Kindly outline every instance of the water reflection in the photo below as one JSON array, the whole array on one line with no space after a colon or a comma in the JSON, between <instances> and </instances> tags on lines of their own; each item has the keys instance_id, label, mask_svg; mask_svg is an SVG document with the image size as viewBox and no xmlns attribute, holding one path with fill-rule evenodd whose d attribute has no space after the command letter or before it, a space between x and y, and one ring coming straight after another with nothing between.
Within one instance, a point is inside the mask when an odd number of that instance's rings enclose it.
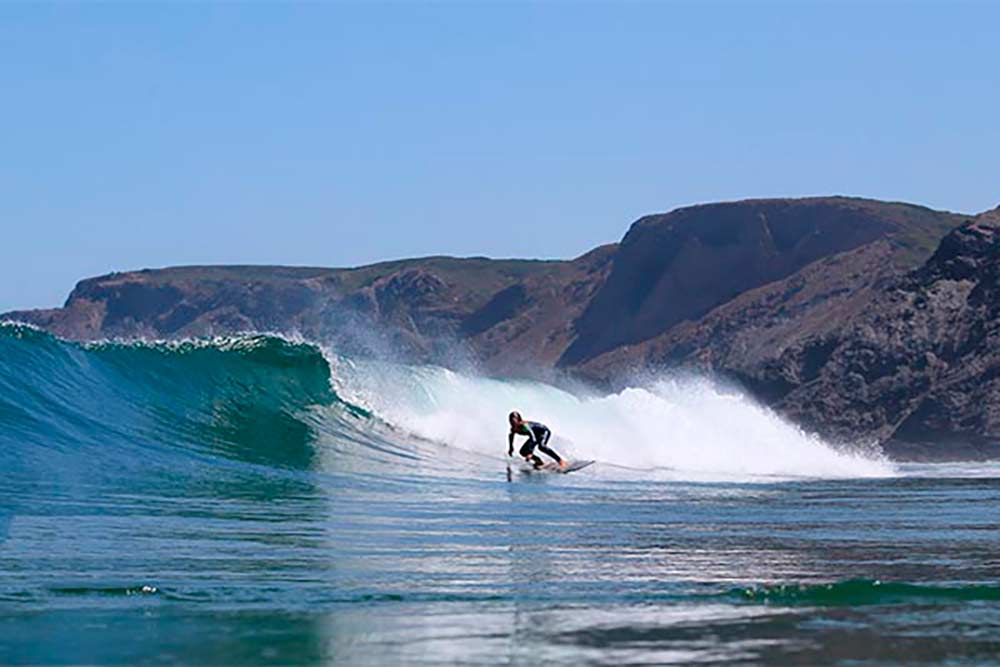
<instances>
[{"instance_id":1,"label":"water reflection","mask_svg":"<svg viewBox=\"0 0 1000 667\"><path fill-rule=\"evenodd\" d=\"M801 664L851 658L872 664L987 655L1000 622L995 601L934 601L863 608L756 603L731 594L735 585L776 581L827 582L859 577L921 581L992 581L1000 577L997 528L985 520L979 503L1000 493L997 481L977 480L976 485L897 480L756 485L671 483L567 476L506 476L502 466L485 467L470 459L406 459L368 448L360 429L356 441L329 444L320 432L303 430L299 445L312 451L309 468L266 466L250 459L176 468L170 486L127 476L80 499L47 492L34 509L13 518L0 557L0 626L11 640L0 642L0 663L98 663L381 664L462 662L469 664L668 664L754 662ZM121 594L141 583L157 587L154 595ZM929 514L921 502L929 497L945 510ZM876 645L874 627L891 643Z\"/></svg>"}]
</instances>

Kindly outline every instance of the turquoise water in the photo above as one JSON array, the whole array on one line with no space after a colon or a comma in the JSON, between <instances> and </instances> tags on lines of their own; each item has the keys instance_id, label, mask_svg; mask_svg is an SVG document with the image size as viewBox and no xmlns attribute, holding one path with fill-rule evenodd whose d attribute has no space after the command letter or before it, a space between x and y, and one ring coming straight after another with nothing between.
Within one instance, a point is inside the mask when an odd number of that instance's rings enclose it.
<instances>
[{"instance_id":1,"label":"turquoise water","mask_svg":"<svg viewBox=\"0 0 1000 667\"><path fill-rule=\"evenodd\" d=\"M768 664L982 664L1000 661L1000 465L900 466L867 453L841 454L789 427L733 390L691 381L608 397L581 397L541 385L487 380L437 369L365 364L275 337L249 336L200 343L78 346L19 325L0 328L0 664ZM599 462L572 475L528 475L506 464L503 416L509 405L554 422L557 449Z\"/></svg>"}]
</instances>

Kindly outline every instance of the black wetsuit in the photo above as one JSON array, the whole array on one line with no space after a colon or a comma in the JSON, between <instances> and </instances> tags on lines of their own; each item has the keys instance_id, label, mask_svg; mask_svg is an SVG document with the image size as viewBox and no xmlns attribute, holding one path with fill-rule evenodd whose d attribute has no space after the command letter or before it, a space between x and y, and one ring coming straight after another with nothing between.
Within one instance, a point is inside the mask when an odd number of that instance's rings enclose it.
<instances>
[{"instance_id":1,"label":"black wetsuit","mask_svg":"<svg viewBox=\"0 0 1000 667\"><path fill-rule=\"evenodd\" d=\"M543 424L536 422L524 421L520 430L515 431L515 435L528 435L528 441L523 444L519 451L520 455L526 458L531 457L534 461L536 466L542 465L542 460L533 452L536 447L541 451L551 457L557 462L562 462L561 457L546 445L551 436L551 432L549 428Z\"/></svg>"}]
</instances>

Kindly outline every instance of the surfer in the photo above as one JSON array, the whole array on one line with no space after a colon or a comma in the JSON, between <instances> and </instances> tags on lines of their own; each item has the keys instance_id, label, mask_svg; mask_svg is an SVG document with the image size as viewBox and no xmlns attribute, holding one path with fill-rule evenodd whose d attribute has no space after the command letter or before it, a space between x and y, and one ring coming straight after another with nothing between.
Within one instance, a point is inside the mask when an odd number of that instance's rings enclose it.
<instances>
[{"instance_id":1,"label":"surfer","mask_svg":"<svg viewBox=\"0 0 1000 667\"><path fill-rule=\"evenodd\" d=\"M536 447L557 462L561 468L566 468L566 462L553 450L546 445L551 435L551 430L543 424L537 422L525 421L518 411L512 411L509 416L510 430L508 438L508 456L513 456L514 439L515 435L524 435L529 438L520 449L518 453L537 469L543 467L543 460L533 452Z\"/></svg>"}]
</instances>

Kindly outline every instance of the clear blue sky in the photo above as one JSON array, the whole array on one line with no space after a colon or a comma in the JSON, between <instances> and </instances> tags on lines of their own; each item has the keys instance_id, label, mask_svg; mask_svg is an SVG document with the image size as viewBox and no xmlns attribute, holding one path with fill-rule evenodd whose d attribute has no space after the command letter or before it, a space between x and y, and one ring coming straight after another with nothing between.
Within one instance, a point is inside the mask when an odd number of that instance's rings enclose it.
<instances>
[{"instance_id":1,"label":"clear blue sky","mask_svg":"<svg viewBox=\"0 0 1000 667\"><path fill-rule=\"evenodd\" d=\"M170 4L5 4L0 7L0 309L60 304L77 279L110 271L191 263L268 263L339 266L428 254L571 258L597 244L617 240L637 216L692 203L735 198L839 193L906 201L969 213L1000 204L1000 7L986 3L740 3L584 4Z\"/></svg>"}]
</instances>

